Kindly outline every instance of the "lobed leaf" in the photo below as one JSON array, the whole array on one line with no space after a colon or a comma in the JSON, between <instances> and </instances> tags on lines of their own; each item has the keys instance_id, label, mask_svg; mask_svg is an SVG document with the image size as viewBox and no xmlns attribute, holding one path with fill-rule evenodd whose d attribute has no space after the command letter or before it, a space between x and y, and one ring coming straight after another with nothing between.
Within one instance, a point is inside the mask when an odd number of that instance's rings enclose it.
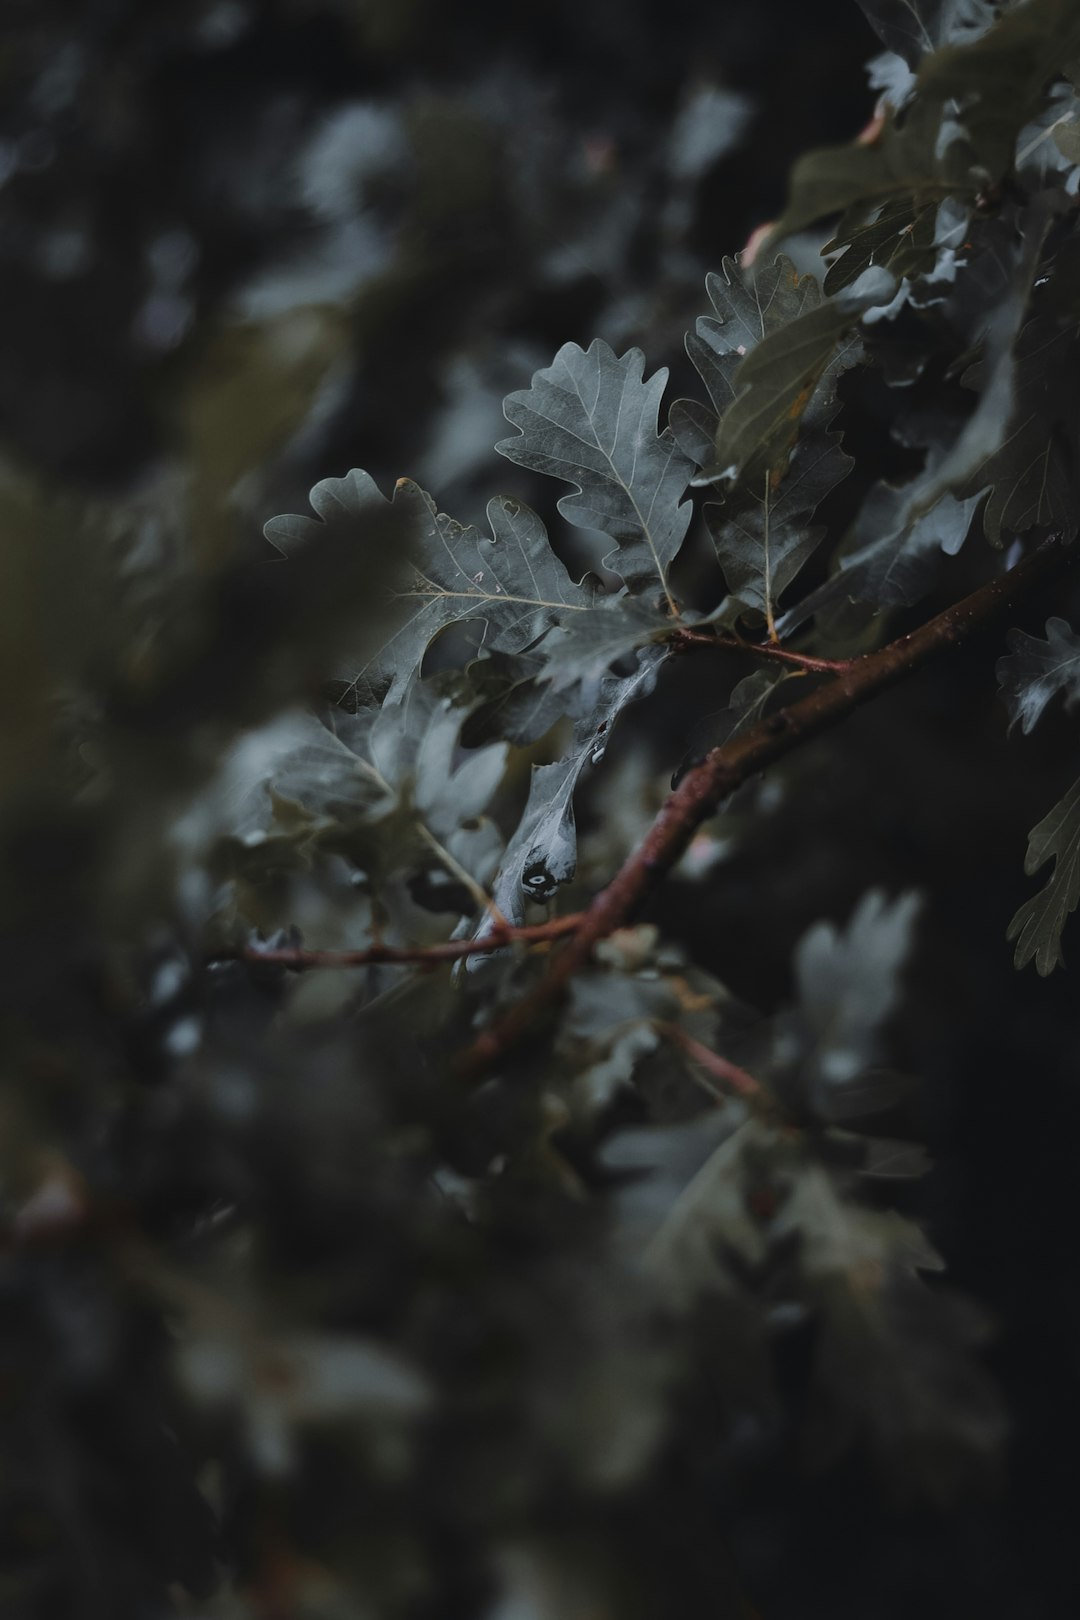
<instances>
[{"instance_id":1,"label":"lobed leaf","mask_svg":"<svg viewBox=\"0 0 1080 1620\"><path fill-rule=\"evenodd\" d=\"M848 473L854 462L840 447L840 435L820 428L797 441L782 479L777 486L767 474L758 491L748 489L722 503L706 506L706 522L730 593L749 608L759 609L772 624L776 604L820 543L826 529L810 521L819 504Z\"/></svg>"},{"instance_id":2,"label":"lobed leaf","mask_svg":"<svg viewBox=\"0 0 1080 1620\"><path fill-rule=\"evenodd\" d=\"M666 1297L677 1307L688 1308L702 1294L730 1288L731 1279L723 1264L724 1252L739 1253L752 1263L764 1259L766 1242L747 1209L744 1186L746 1156L768 1140L763 1128L747 1117L743 1105L734 1103L686 1122L620 1130L603 1145L601 1160L604 1168L628 1179L614 1200L620 1239L660 1282Z\"/></svg>"},{"instance_id":3,"label":"lobed leaf","mask_svg":"<svg viewBox=\"0 0 1080 1620\"><path fill-rule=\"evenodd\" d=\"M854 526L851 543L842 556L838 570L822 585L799 601L779 622L780 634L788 634L811 618L847 599L883 606L911 605L927 590L936 557L957 554L966 539L980 501L978 494L961 501L946 492L928 511L912 516L917 509L919 480L912 485L896 487L881 482L868 494Z\"/></svg>"},{"instance_id":4,"label":"lobed leaf","mask_svg":"<svg viewBox=\"0 0 1080 1620\"><path fill-rule=\"evenodd\" d=\"M827 373L833 379L860 357L860 343L854 331L864 310L894 286L885 273L874 279L873 290L860 298L854 288L807 311L785 327L767 335L746 355L734 378L735 398L720 420L715 452L715 475L759 487L766 477L776 484L782 479L805 413Z\"/></svg>"},{"instance_id":5,"label":"lobed leaf","mask_svg":"<svg viewBox=\"0 0 1080 1620\"><path fill-rule=\"evenodd\" d=\"M1006 938L1016 940L1015 965L1021 969L1034 959L1039 975L1048 976L1058 964L1064 965L1061 937L1066 921L1080 900L1080 783L1079 779L1030 834L1024 869L1029 876L1054 859L1053 873L1044 888L1020 907L1010 924Z\"/></svg>"},{"instance_id":6,"label":"lobed leaf","mask_svg":"<svg viewBox=\"0 0 1080 1620\"><path fill-rule=\"evenodd\" d=\"M412 805L425 824L440 839L449 839L458 827L484 814L503 776L508 750L507 743L498 742L469 750L464 758L458 741L466 712L441 695L433 683L414 678L398 704L385 703L368 733L366 751L374 768L401 798ZM338 721L348 737L351 728L347 716Z\"/></svg>"},{"instance_id":7,"label":"lobed leaf","mask_svg":"<svg viewBox=\"0 0 1080 1620\"><path fill-rule=\"evenodd\" d=\"M1052 420L1032 427L1040 446L1030 457L1025 448L1026 434L1016 432L1016 414L1037 416L1016 395L1025 378L1017 360L1026 340L1025 317L1040 265L1045 239L1060 205L1058 193L1050 193L1030 205L1022 234L1007 211L986 230L969 272L967 302L976 305L968 314L971 343L982 347L982 359L963 375L965 384L982 384L978 402L959 430L934 434L929 445L919 436L914 439L928 450L922 472L897 492L880 485L873 502L884 503L890 539L883 555L874 554L874 573L895 554L900 563L900 583L905 590L918 583L905 563L925 550L928 531L915 528L949 493L962 503L980 496L994 479L996 489L984 513L984 530L993 544L1001 544L1000 503L1007 500L1009 491L1031 479L1037 483L1039 453L1047 451ZM941 507L947 539L958 546L963 538L957 533L966 513L955 507ZM1040 500L1050 499L1046 511L1058 510L1052 482ZM869 545L874 540L866 518L860 518ZM1030 520L1017 506L1013 521Z\"/></svg>"},{"instance_id":8,"label":"lobed leaf","mask_svg":"<svg viewBox=\"0 0 1080 1620\"><path fill-rule=\"evenodd\" d=\"M630 596L625 591L598 597L594 606L555 628L545 640L543 648L547 677L555 691L575 681L595 682L614 664L652 643L662 642L672 635L673 625L670 615L648 596Z\"/></svg>"},{"instance_id":9,"label":"lobed leaf","mask_svg":"<svg viewBox=\"0 0 1080 1620\"><path fill-rule=\"evenodd\" d=\"M565 756L551 763L532 767L529 795L519 825L507 846L494 884L493 901L498 912L516 925L524 921L526 901L544 903L552 898L559 886L569 881L576 871L577 843L572 796L584 771L602 760L611 730L621 711L630 703L652 690L664 651L649 648L640 655L636 669L628 676L604 675L583 703ZM476 937L491 931L491 917L483 919ZM469 961L470 968L481 963L476 956Z\"/></svg>"},{"instance_id":10,"label":"lobed leaf","mask_svg":"<svg viewBox=\"0 0 1080 1620\"><path fill-rule=\"evenodd\" d=\"M1061 74L1062 64L1080 52L1080 11L1073 0L1027 0L1004 11L987 30L942 48L924 61L918 72L917 93L956 119L970 145L976 165L993 180L1001 176L1013 165L1017 136L1038 110L1049 81Z\"/></svg>"},{"instance_id":11,"label":"lobed leaf","mask_svg":"<svg viewBox=\"0 0 1080 1620\"><path fill-rule=\"evenodd\" d=\"M901 126L892 115L887 117L882 132L874 144L853 143L811 151L797 161L790 174L788 200L772 234L772 241L792 236L832 216L842 216L849 241L862 240L855 227L882 210L909 210L913 216L957 193L973 193L977 189L968 172L965 153L954 140L939 156L940 108L925 100L914 100Z\"/></svg>"},{"instance_id":12,"label":"lobed leaf","mask_svg":"<svg viewBox=\"0 0 1080 1620\"><path fill-rule=\"evenodd\" d=\"M993 0L859 0L860 7L886 47L901 56L912 67L916 67L922 58L945 45L966 44L984 35L995 21L999 9Z\"/></svg>"},{"instance_id":13,"label":"lobed leaf","mask_svg":"<svg viewBox=\"0 0 1080 1620\"><path fill-rule=\"evenodd\" d=\"M662 1073L665 1095L689 1097L696 1108L701 1106L701 1075L687 1075L688 1059L669 1039L673 1027L709 1046L715 1046L718 1025L730 999L724 988L699 969L692 968L670 945L659 945L656 926L645 924L620 930L597 949L595 963L572 981L555 1051L559 1089L567 1094L579 1117L595 1118L597 1111L610 1103L618 1090L630 1084L641 1059L651 1056L650 1075Z\"/></svg>"},{"instance_id":14,"label":"lobed leaf","mask_svg":"<svg viewBox=\"0 0 1080 1620\"><path fill-rule=\"evenodd\" d=\"M821 305L821 289L814 276L800 276L789 258L778 254L771 264L759 267L752 278L743 273L734 259L724 258L720 273L710 272L705 283L714 315L698 317L694 333L687 335L686 348L708 391L712 412L699 417L702 408L684 400L676 401L671 412L672 429L687 452L702 468L713 462L716 424L734 401L737 391L735 378L745 356L765 339ZM707 426L707 440L694 437L694 427L701 421Z\"/></svg>"},{"instance_id":15,"label":"lobed leaf","mask_svg":"<svg viewBox=\"0 0 1080 1620\"><path fill-rule=\"evenodd\" d=\"M1022 732L1029 733L1037 723L1049 702L1059 693L1063 693L1067 710L1080 701L1080 637L1064 619L1055 616L1046 623L1046 639L1042 640L1018 629L1009 632L1008 643L1010 655L998 661L996 672L1010 715L1010 727L1020 723Z\"/></svg>"},{"instance_id":16,"label":"lobed leaf","mask_svg":"<svg viewBox=\"0 0 1080 1620\"><path fill-rule=\"evenodd\" d=\"M595 340L586 352L572 342L561 347L552 365L535 373L530 389L510 394L504 403L504 413L520 435L497 443L496 450L518 464L576 485L576 492L559 500L559 511L576 525L599 529L616 540L616 549L605 558L605 564L629 583L654 582L667 592L667 572L686 534L692 507L683 499L692 468L669 430L657 433L657 418L667 374L663 368L645 382L643 353L635 348L620 358L602 340Z\"/></svg>"},{"instance_id":17,"label":"lobed leaf","mask_svg":"<svg viewBox=\"0 0 1080 1620\"><path fill-rule=\"evenodd\" d=\"M794 963L799 996L799 1025L803 1055L801 1062L811 1097L828 1113L833 1099L879 1061L881 1028L896 1007L899 997L899 975L910 949L920 897L909 892L890 904L881 891L873 890L862 899L843 934L828 922L819 922L802 937L796 949Z\"/></svg>"},{"instance_id":18,"label":"lobed leaf","mask_svg":"<svg viewBox=\"0 0 1080 1620\"><path fill-rule=\"evenodd\" d=\"M984 530L993 544L1001 546L1006 538L1034 527L1058 529L1070 535L1076 531L1076 512L1070 432L1075 431L1076 393L1073 372L1080 355L1076 332L1065 331L1051 318L1035 317L1023 327L1011 356L1005 355L1000 364L1008 367L1010 387L1007 407L995 406L996 379L990 374L982 397L996 412L986 450L970 468L960 488L960 493L990 493L983 514ZM980 365L965 375L965 382L979 380L989 368ZM1060 420L1072 417L1065 435L1057 428Z\"/></svg>"},{"instance_id":19,"label":"lobed leaf","mask_svg":"<svg viewBox=\"0 0 1080 1620\"><path fill-rule=\"evenodd\" d=\"M823 285L826 294L831 295L852 284L862 273L875 264L898 277L909 276L933 264L936 256L937 230L941 199L933 192L923 195L902 193L887 200L875 213L869 223L839 229L822 250L823 255L836 251L840 256L829 266Z\"/></svg>"},{"instance_id":20,"label":"lobed leaf","mask_svg":"<svg viewBox=\"0 0 1080 1620\"><path fill-rule=\"evenodd\" d=\"M835 384L842 371L859 357L858 339L835 348L835 334L853 323L840 304L823 305L820 287L812 276L799 277L788 259L780 256L748 285L731 261L724 261L723 276L709 276L707 286L715 315L700 318L686 347L707 388L710 406L680 400L672 409L672 430L703 472L695 482L716 478L730 449L729 422L736 447L753 436L753 420L767 431L759 450L781 458L761 471L761 456L750 458L757 475L739 477L720 505L706 506L706 519L729 590L743 605L761 610L771 623L775 603L817 545L823 532L810 524L817 505L848 472L852 464L828 426L836 410ZM811 339L802 347L808 326L824 314L824 328L833 331L828 354ZM758 374L756 393L751 364L764 352L767 364ZM770 408L782 418L771 437L766 426Z\"/></svg>"},{"instance_id":21,"label":"lobed leaf","mask_svg":"<svg viewBox=\"0 0 1080 1620\"><path fill-rule=\"evenodd\" d=\"M913 99L901 122L889 115L875 141L810 152L794 166L788 202L773 237L788 236L832 215L843 216L842 242L857 262L887 263L904 275L929 260L933 245L930 214L935 204L953 195L975 201L1012 168L1019 133L1040 110L1047 84L1080 47L1080 16L1072 0L1028 0L998 16L986 7L878 3L865 7L884 42L918 68ZM848 279L846 270L838 270L829 290Z\"/></svg>"},{"instance_id":22,"label":"lobed leaf","mask_svg":"<svg viewBox=\"0 0 1080 1620\"><path fill-rule=\"evenodd\" d=\"M575 584L552 549L542 520L524 504L499 496L487 503L490 537L439 512L431 498L410 480L399 480L392 504L408 518L414 568L410 579L391 593L391 629L374 655L341 671L350 693L361 701L384 691L391 702L398 699L436 636L452 625L475 621L483 626L484 645L492 651L520 652L539 640L552 625L592 604L595 592L590 583ZM324 525L347 529L362 545L365 519L388 504L369 475L355 469L342 479L327 479L314 487L310 499L318 520L297 516L275 517L264 528L268 539L290 556Z\"/></svg>"},{"instance_id":23,"label":"lobed leaf","mask_svg":"<svg viewBox=\"0 0 1080 1620\"><path fill-rule=\"evenodd\" d=\"M309 862L316 851L345 853L381 884L388 876L432 863L431 835L466 868L479 850L490 851L493 823L479 823L503 777L508 746L502 742L472 750L462 760L459 740L464 714L434 684L413 679L400 702L352 715L330 710L325 722L313 714L297 710L244 739L226 756L213 793L180 830L188 843L218 841L221 851L233 850L233 865L251 882Z\"/></svg>"},{"instance_id":24,"label":"lobed leaf","mask_svg":"<svg viewBox=\"0 0 1080 1620\"><path fill-rule=\"evenodd\" d=\"M796 1242L801 1289L816 1319L813 1378L805 1439L812 1458L819 1465L834 1459L855 1442L865 1442L892 1476L944 1503L954 1495L959 1482L993 1458L1002 1437L1002 1416L995 1391L971 1352L984 1334L981 1319L961 1301L927 1287L921 1274L943 1270L943 1262L917 1225L896 1212L868 1209L854 1202L824 1167L809 1160L795 1167L789 1191L773 1224L774 1239Z\"/></svg>"}]
</instances>

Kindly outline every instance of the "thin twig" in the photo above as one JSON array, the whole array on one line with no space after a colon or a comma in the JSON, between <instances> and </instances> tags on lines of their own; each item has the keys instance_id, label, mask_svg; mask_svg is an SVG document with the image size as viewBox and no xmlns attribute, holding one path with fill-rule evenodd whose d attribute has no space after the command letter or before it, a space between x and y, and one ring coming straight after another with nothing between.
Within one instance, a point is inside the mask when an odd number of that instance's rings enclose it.
<instances>
[{"instance_id":1,"label":"thin twig","mask_svg":"<svg viewBox=\"0 0 1080 1620\"><path fill-rule=\"evenodd\" d=\"M799 701L767 715L757 726L710 752L702 762L690 769L666 801L645 838L609 884L595 898L568 942L553 958L547 975L524 997L479 1034L459 1058L454 1069L464 1081L475 1081L501 1062L561 1000L571 979L589 960L596 943L629 920L650 889L676 864L699 827L741 783L847 717L865 702L994 621L1033 587L1044 582L1068 561L1072 552L1059 534L1010 569L909 634L862 658Z\"/></svg>"},{"instance_id":2,"label":"thin twig","mask_svg":"<svg viewBox=\"0 0 1080 1620\"><path fill-rule=\"evenodd\" d=\"M251 963L272 964L302 971L318 968L350 968L370 965L413 964L432 966L484 953L513 944L539 944L572 934L586 915L579 912L555 918L540 924L516 927L504 921L497 922L480 938L453 940L427 945L394 947L378 944L353 950L323 950L298 947L269 947L251 945L214 955L210 960L214 962L241 960Z\"/></svg>"},{"instance_id":3,"label":"thin twig","mask_svg":"<svg viewBox=\"0 0 1080 1620\"><path fill-rule=\"evenodd\" d=\"M676 630L671 639L671 644L678 650L700 646L716 650L747 653L782 662L811 673L845 674L855 667L860 659L843 659L835 660L802 653L777 644L747 642L735 637L719 636L691 629Z\"/></svg>"},{"instance_id":4,"label":"thin twig","mask_svg":"<svg viewBox=\"0 0 1080 1620\"><path fill-rule=\"evenodd\" d=\"M764 1089L761 1083L752 1075L691 1036L677 1024L664 1021L654 1021L653 1026L657 1032L680 1048L687 1057L721 1085L729 1088L745 1098L760 1098Z\"/></svg>"}]
</instances>

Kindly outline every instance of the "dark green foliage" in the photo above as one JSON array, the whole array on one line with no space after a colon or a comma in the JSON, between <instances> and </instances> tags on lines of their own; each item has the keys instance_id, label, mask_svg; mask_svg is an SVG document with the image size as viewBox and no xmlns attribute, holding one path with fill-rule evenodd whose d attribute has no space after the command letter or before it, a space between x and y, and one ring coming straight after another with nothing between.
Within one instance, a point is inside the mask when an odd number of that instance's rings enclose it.
<instances>
[{"instance_id":1,"label":"dark green foliage","mask_svg":"<svg viewBox=\"0 0 1080 1620\"><path fill-rule=\"evenodd\" d=\"M663 236L662 273L686 290L691 204L748 116L721 88L686 102L658 198L622 205L602 142L532 178L559 231L531 240L529 151L516 143L544 87L498 74L461 102L412 80L404 107L365 102L353 166L304 169L327 248L290 277L288 257L243 284L241 311L159 376L180 449L123 495L63 490L27 455L0 465L2 903L0 1608L15 1617L566 1620L753 1613L755 1582L726 1545L766 1501L845 1474L913 1513L951 1509L1001 1473L1007 1414L985 1361L985 1314L950 1284L914 1187L927 1170L899 1028L925 941L919 896L855 859L826 921L788 905L790 861L815 862L811 813L749 904L755 923L737 947L766 965L762 1012L743 1003L695 948L696 922L723 935L726 912L706 880L738 847L761 848L813 773L793 760L724 800L669 877L683 921L622 919L571 981L564 1002L470 1080L454 1059L545 979L560 917L587 907L663 812L668 777L758 726L790 726L791 688L849 677L849 662L1077 524L1077 8L1061 0L867 3L889 100L870 139L812 152L795 164L788 204L756 264L724 258L685 346L704 391L664 409L668 373L631 344L639 227ZM607 341L568 342L505 400L512 493L481 499L468 433L489 426L493 383L543 359L536 333L499 364L476 343L444 366L446 309L408 324L449 276L477 333L510 291L479 290L506 190L516 211L512 273L558 305L559 253L601 192L611 257ZM420 476L447 464L459 521L408 477L390 483L374 406L372 464L295 491L311 459L349 468L340 353L353 342L378 371L382 322L402 367L470 408L414 403ZM1080 783L1032 831L1025 870L1053 874L1013 918L1017 965L1051 972L1080 892ZM1056 614L1042 639L1016 629L998 669L1010 721L1027 735L1058 696L1064 729L1080 695L1080 637ZM398 8L340 4L334 27L395 59Z\"/></svg>"}]
</instances>

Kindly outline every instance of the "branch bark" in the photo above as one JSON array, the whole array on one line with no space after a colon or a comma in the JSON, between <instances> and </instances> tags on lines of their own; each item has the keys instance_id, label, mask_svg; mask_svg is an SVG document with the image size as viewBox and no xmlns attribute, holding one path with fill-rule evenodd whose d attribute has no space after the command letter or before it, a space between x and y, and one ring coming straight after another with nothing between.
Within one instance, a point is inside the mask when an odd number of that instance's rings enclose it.
<instances>
[{"instance_id":1,"label":"branch bark","mask_svg":"<svg viewBox=\"0 0 1080 1620\"><path fill-rule=\"evenodd\" d=\"M484 1030L458 1058L454 1070L464 1081L477 1081L505 1058L561 999L571 978L589 961L595 944L627 921L649 891L679 860L700 824L715 812L722 800L752 776L836 724L873 697L988 625L1065 564L1072 550L1056 535L1012 568L912 632L855 661L799 701L770 714L755 728L715 750L689 771L665 803L642 843L586 910L566 946L553 958L549 972L525 997Z\"/></svg>"}]
</instances>

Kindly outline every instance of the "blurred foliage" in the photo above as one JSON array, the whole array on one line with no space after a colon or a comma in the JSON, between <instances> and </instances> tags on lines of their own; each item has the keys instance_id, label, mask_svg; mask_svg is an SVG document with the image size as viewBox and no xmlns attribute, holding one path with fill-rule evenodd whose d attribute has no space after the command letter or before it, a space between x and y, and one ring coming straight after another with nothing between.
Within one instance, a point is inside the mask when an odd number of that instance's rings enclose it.
<instances>
[{"instance_id":1,"label":"blurred foliage","mask_svg":"<svg viewBox=\"0 0 1080 1620\"><path fill-rule=\"evenodd\" d=\"M438 0L209 0L191 5L11 0L0 39L0 661L0 1609L22 1620L653 1617L687 1613L779 1616L1040 1613L1063 1494L1030 1440L1059 1428L1078 1300L1053 1272L1068 1223L1033 1123L1076 1036L1050 985L1000 977L1018 831L1059 794L1077 639L1066 617L1012 638L1002 683L1032 762L1011 784L985 676L945 675L741 791L699 835L650 917L601 944L556 1024L475 1090L452 1077L449 1056L543 973L545 951L495 951L458 968L343 967L302 974L241 958L252 944L424 946L489 927L488 895L514 921L585 903L641 837L681 760L753 723L793 681L669 657L671 622L812 633L815 650L857 650L997 566L984 546L1074 524L1075 13L1064 3L864 6L888 51L870 73L887 98L876 140L849 141L874 111L859 66L873 39L854 7L603 3L520 14ZM1075 787L1033 832L1029 867L1058 857L1049 888L1017 914L1021 959L1052 967L1076 885ZM779 215L798 231L750 277L725 255ZM1063 1359L1028 1395L1026 1326ZM973 1168L956 1171L957 1141L1006 1116ZM664 361L698 395L658 418ZM507 391L509 494L489 501ZM1051 1152L1070 1153L1076 1105L1059 1099ZM968 1294L994 1303L1008 1330L992 1376L991 1314ZM1013 1103L1019 1049L1040 1106ZM1045 1215L1024 1227L1016 1177ZM945 1166L925 1181L927 1131ZM732 1097L724 1066L760 1086Z\"/></svg>"}]
</instances>

